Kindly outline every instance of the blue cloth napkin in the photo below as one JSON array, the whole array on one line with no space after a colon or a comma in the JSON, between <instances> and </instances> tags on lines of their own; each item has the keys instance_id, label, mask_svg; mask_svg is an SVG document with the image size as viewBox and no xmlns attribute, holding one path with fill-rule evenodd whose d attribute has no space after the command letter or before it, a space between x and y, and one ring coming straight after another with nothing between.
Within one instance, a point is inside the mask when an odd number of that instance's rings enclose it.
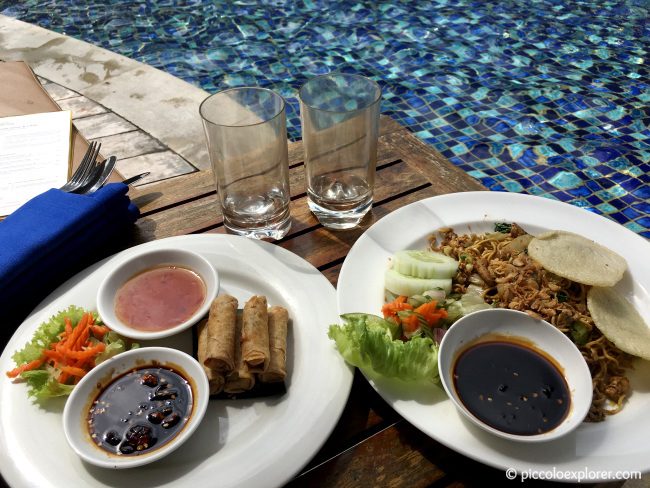
<instances>
[{"instance_id":1,"label":"blue cloth napkin","mask_svg":"<svg viewBox=\"0 0 650 488\"><path fill-rule=\"evenodd\" d=\"M32 308L57 286L82 269L115 251L123 239L129 235L133 224L139 216L139 211L127 196L128 186L121 183L110 183L91 195L74 194L52 189L35 197L15 211L0 223L0 311L0 327L4 335L11 333Z\"/></svg>"}]
</instances>

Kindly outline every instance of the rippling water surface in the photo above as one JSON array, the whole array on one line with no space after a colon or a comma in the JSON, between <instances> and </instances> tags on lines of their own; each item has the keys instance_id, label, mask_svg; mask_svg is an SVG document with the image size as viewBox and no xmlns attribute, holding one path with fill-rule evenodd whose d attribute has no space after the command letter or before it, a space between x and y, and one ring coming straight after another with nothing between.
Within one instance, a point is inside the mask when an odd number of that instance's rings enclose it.
<instances>
[{"instance_id":1,"label":"rippling water surface","mask_svg":"<svg viewBox=\"0 0 650 488\"><path fill-rule=\"evenodd\" d=\"M289 99L288 126L290 138L301 137L296 91L307 78L334 70L356 72L375 78L383 88L382 112L390 115L490 189L535 194L566 201L610 217L646 237L650 237L650 0L605 1L545 0L535 2L507 0L496 2L460 0L418 1L193 1L175 2L23 0L19 3L0 0L0 12L92 43L159 68L211 92L227 87L254 84L274 89Z\"/></svg>"}]
</instances>

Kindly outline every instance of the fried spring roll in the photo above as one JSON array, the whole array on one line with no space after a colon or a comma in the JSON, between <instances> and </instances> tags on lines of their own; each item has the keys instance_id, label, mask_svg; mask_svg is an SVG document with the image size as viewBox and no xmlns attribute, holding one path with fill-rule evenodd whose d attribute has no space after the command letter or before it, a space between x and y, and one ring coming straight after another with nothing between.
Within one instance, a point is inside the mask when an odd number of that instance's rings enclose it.
<instances>
[{"instance_id":1,"label":"fried spring roll","mask_svg":"<svg viewBox=\"0 0 650 488\"><path fill-rule=\"evenodd\" d=\"M217 394L223 390L225 382L225 379L223 375L204 365L205 359L207 355L208 337L208 320L203 320L198 325L198 332L197 355L199 362L202 364L208 378L210 393L210 395Z\"/></svg>"},{"instance_id":2,"label":"fried spring roll","mask_svg":"<svg viewBox=\"0 0 650 488\"><path fill-rule=\"evenodd\" d=\"M208 378L209 388L209 395L216 395L222 392L224 388L226 380L223 375L203 365L204 372L205 371Z\"/></svg>"},{"instance_id":3,"label":"fried spring roll","mask_svg":"<svg viewBox=\"0 0 650 488\"><path fill-rule=\"evenodd\" d=\"M212 303L210 309L207 328L208 330L207 353L205 358L202 364L213 370L223 375L227 375L233 371L235 367L235 343L238 336L235 335L236 318L238 303L237 299L229 295L220 295Z\"/></svg>"},{"instance_id":4,"label":"fried spring roll","mask_svg":"<svg viewBox=\"0 0 650 488\"><path fill-rule=\"evenodd\" d=\"M287 340L288 318L288 312L285 308L278 306L273 306L268 311L269 346L270 352L270 360L268 368L265 372L260 374L260 380L263 382L283 382L286 376L286 358Z\"/></svg>"},{"instance_id":5,"label":"fried spring roll","mask_svg":"<svg viewBox=\"0 0 650 488\"><path fill-rule=\"evenodd\" d=\"M244 362L248 365L250 372L255 373L263 373L268 367L270 358L269 345L268 317L267 302L266 297L262 296L252 296L244 306L243 315L243 326L241 339L242 357Z\"/></svg>"},{"instance_id":6,"label":"fried spring roll","mask_svg":"<svg viewBox=\"0 0 650 488\"><path fill-rule=\"evenodd\" d=\"M238 340L235 341L235 368L226 378L224 389L225 393L240 393L252 389L255 383L255 379L254 374L250 372L248 366L243 360L241 342ZM242 314L237 314L236 325L236 333L235 337L238 338L241 336L243 325L243 319Z\"/></svg>"}]
</instances>

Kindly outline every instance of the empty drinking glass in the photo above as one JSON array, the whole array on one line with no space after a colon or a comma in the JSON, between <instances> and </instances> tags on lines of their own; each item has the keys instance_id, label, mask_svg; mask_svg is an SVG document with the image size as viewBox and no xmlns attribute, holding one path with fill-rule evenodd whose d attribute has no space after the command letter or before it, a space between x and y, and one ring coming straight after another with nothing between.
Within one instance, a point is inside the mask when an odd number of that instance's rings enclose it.
<instances>
[{"instance_id":1,"label":"empty drinking glass","mask_svg":"<svg viewBox=\"0 0 650 488\"><path fill-rule=\"evenodd\" d=\"M377 147L381 91L377 83L361 75L338 73L332 73L313 78L304 85L299 92L309 208L324 226L335 229L346 229L356 226L372 206Z\"/></svg>"},{"instance_id":2,"label":"empty drinking glass","mask_svg":"<svg viewBox=\"0 0 650 488\"><path fill-rule=\"evenodd\" d=\"M289 206L290 197L285 108L285 101L281 96L270 90L256 87L242 87L229 89L215 94L203 101L200 108L208 143L208 147L226 228L233 233L249 237L281 239L287 233L291 224Z\"/></svg>"}]
</instances>

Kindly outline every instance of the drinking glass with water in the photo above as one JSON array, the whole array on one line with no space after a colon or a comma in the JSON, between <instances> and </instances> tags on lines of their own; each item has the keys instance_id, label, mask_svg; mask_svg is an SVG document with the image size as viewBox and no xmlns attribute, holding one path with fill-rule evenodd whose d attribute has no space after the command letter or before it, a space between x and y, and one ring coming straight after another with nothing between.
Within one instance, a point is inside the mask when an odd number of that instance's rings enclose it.
<instances>
[{"instance_id":1,"label":"drinking glass with water","mask_svg":"<svg viewBox=\"0 0 650 488\"><path fill-rule=\"evenodd\" d=\"M201 104L200 111L206 134L211 162L221 205L225 227L233 233L249 237L280 239L288 232L291 224L289 206L290 198L287 138L286 129L285 102L281 96L270 90L256 87L240 87L226 90L210 96Z\"/></svg>"},{"instance_id":2,"label":"drinking glass with water","mask_svg":"<svg viewBox=\"0 0 650 488\"><path fill-rule=\"evenodd\" d=\"M365 77L356 74L333 73L312 78L299 91L307 186L308 206L322 225L334 229L348 229L356 226L370 209L372 204L378 138L381 90L377 83Z\"/></svg>"}]
</instances>

